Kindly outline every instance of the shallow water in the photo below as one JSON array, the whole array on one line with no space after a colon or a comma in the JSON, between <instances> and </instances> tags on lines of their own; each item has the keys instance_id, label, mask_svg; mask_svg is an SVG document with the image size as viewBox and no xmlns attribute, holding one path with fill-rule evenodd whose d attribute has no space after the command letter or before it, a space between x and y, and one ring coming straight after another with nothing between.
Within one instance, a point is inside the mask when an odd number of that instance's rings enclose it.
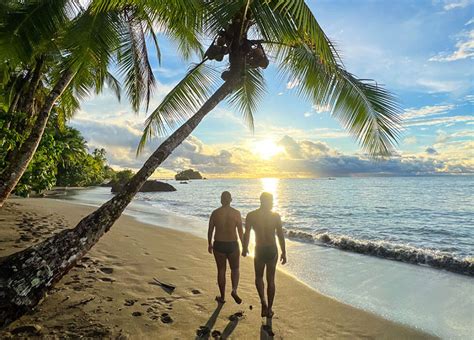
<instances>
[{"instance_id":1,"label":"shallow water","mask_svg":"<svg viewBox=\"0 0 474 340\"><path fill-rule=\"evenodd\" d=\"M474 235L472 195L474 184L473 177L410 177L406 178L339 178L335 180L321 179L292 179L218 180L192 181L185 185L170 181L179 191L166 193L140 193L126 211L146 222L190 232L206 238L206 221L213 207L218 207L220 191L229 190L234 196L233 205L245 214L258 206L258 196L263 191L272 192L275 198L275 210L281 213L285 228L294 236L307 242L290 242L288 271L310 286L339 300L446 338L468 338L474 330L474 285L472 277L450 273L444 270L396 262L337 249L338 245L320 242L321 235L328 235L331 240L350 240L366 245L370 243L383 246L382 256L386 258L386 248L399 257L400 252L415 251L426 257L443 259L450 265L455 261L471 264L474 251ZM95 188L90 190L80 191L72 199L96 205L112 197L108 188ZM416 264L418 257L408 256Z\"/></svg>"}]
</instances>

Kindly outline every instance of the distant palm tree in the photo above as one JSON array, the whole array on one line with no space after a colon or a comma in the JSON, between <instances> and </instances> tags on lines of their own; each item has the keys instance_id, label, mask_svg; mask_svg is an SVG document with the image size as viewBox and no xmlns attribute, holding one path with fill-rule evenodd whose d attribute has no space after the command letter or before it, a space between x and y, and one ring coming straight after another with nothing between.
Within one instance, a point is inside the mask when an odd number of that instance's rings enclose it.
<instances>
[{"instance_id":1,"label":"distant palm tree","mask_svg":"<svg viewBox=\"0 0 474 340\"><path fill-rule=\"evenodd\" d=\"M191 133L205 116L222 101L227 99L241 111L249 125L253 128L253 113L258 107L258 101L266 90L262 70L268 66L270 60L276 63L282 76L297 83L298 95L318 105L329 106L333 113L371 155L389 155L399 131L398 107L391 94L374 82L360 80L345 70L333 46L303 0L269 0L183 1L166 2L183 6L183 15L174 25L185 28L189 34L204 39L209 36L213 41L201 59L169 93L148 118L144 134L139 147L142 151L145 141L156 132L163 133L166 127L185 122L164 141L148 159L143 166L118 194L91 214L82 219L74 229L62 232L39 244L9 257L0 266L0 272L6 279L4 285L0 280L0 295L5 296L8 303L0 307L0 319L11 320L36 305L53 283L60 279L110 228L133 198L145 181L155 170ZM226 68L220 75L224 82L218 86L219 73L209 64L210 60L223 61ZM127 5L147 4L152 13L160 13L152 8L157 1L127 1ZM123 1L104 1L103 10L123 6ZM20 281L24 286L22 299L18 299L18 293L14 288ZM14 273L12 268L24 263L22 273ZM185 10L193 5L193 18L188 17Z\"/></svg>"},{"instance_id":2,"label":"distant palm tree","mask_svg":"<svg viewBox=\"0 0 474 340\"><path fill-rule=\"evenodd\" d=\"M151 24L159 24L161 29L177 38L187 46L196 46L196 42L189 39L187 32L177 30L166 23L173 20L177 10L166 12L162 7L173 8L173 3L156 3L154 7L167 15L151 17L147 12L136 6L131 5L101 10L102 1L92 2L84 9L77 0L33 0L29 1L5 0L0 5L0 88L5 95L0 98L0 107L6 107L9 112L26 113L31 123L26 131L26 138L16 151L8 166L0 172L0 207L2 206L28 166L41 139L52 108L57 105L78 107L79 99L94 92L101 92L105 84L119 96L122 82L134 110L138 111L142 103L147 107L151 96L155 81L149 60L146 42L148 38L155 44L159 59L160 55L154 28ZM118 74L120 82L113 74Z\"/></svg>"}]
</instances>

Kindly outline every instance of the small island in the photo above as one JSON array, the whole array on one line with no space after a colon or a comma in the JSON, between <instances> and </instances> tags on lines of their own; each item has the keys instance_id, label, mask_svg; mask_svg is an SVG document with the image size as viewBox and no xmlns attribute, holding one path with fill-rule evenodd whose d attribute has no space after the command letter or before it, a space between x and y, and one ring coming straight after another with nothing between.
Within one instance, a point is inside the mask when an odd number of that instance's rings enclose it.
<instances>
[{"instance_id":1,"label":"small island","mask_svg":"<svg viewBox=\"0 0 474 340\"><path fill-rule=\"evenodd\" d=\"M198 179L203 179L202 175L198 172L200 171L195 171L192 169L187 169L176 174L175 176L175 180L180 181L184 181Z\"/></svg>"}]
</instances>

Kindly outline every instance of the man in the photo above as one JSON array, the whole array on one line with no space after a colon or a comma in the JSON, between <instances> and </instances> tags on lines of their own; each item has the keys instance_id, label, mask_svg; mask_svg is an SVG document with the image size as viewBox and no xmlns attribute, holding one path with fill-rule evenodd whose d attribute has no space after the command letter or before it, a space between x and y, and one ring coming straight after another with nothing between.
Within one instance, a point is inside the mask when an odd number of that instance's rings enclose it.
<instances>
[{"instance_id":1,"label":"man","mask_svg":"<svg viewBox=\"0 0 474 340\"><path fill-rule=\"evenodd\" d=\"M219 303L225 303L226 266L228 260L231 270L231 274L232 290L231 295L237 304L240 304L242 301L237 292L239 277L240 248L237 239L237 231L241 243L243 240L243 233L241 215L239 211L229 206L232 200L231 195L228 191L224 191L221 196L221 207L213 211L210 217L208 232L208 252L214 255L217 267L217 279L220 292L220 296L215 297ZM212 237L215 230L214 243L212 243Z\"/></svg>"},{"instance_id":2,"label":"man","mask_svg":"<svg viewBox=\"0 0 474 340\"><path fill-rule=\"evenodd\" d=\"M272 309L275 293L275 274L278 257L278 251L275 238L275 232L278 237L281 251L281 255L280 260L283 265L287 262L286 255L285 240L283 232L281 219L278 213L272 212L273 204L273 196L269 193L265 192L260 195L260 208L249 213L246 218L246 222L242 255L245 257L248 253L248 247L251 229L254 229L256 242L254 262L255 272L255 284L260 298L262 309L261 316L264 317L272 318L274 314ZM267 291L268 305L265 297L263 275L266 268Z\"/></svg>"}]
</instances>

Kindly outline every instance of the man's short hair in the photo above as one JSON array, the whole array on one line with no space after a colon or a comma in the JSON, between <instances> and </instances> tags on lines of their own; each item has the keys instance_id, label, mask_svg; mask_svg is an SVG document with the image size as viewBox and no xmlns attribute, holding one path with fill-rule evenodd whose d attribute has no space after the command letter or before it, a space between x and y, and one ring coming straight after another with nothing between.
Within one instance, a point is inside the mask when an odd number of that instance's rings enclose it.
<instances>
[{"instance_id":1,"label":"man's short hair","mask_svg":"<svg viewBox=\"0 0 474 340\"><path fill-rule=\"evenodd\" d=\"M272 194L267 192L263 192L260 196L260 200L261 204L270 203L274 202L273 201L273 196Z\"/></svg>"},{"instance_id":2,"label":"man's short hair","mask_svg":"<svg viewBox=\"0 0 474 340\"><path fill-rule=\"evenodd\" d=\"M223 204L227 204L231 202L232 200L232 198L230 192L226 191L224 191L223 193L222 191L221 198L221 203Z\"/></svg>"}]
</instances>

